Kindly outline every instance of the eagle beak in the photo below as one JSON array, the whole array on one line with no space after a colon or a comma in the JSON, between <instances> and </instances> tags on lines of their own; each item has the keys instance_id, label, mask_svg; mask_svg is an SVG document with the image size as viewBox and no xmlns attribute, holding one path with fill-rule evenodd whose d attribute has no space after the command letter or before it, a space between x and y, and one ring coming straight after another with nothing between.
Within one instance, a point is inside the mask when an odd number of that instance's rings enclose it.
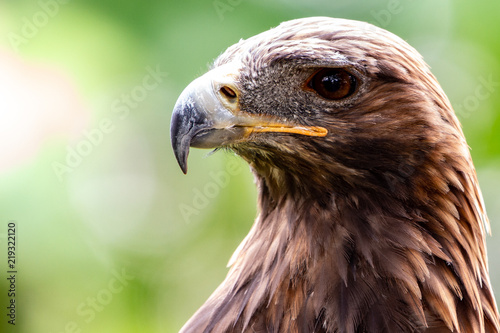
<instances>
[{"instance_id":1,"label":"eagle beak","mask_svg":"<svg viewBox=\"0 0 500 333\"><path fill-rule=\"evenodd\" d=\"M216 148L248 140L253 133L275 132L282 133L290 133L311 136L325 137L328 131L323 127L307 126L296 126L261 115L256 115L240 111L239 106L239 91L237 87L235 76L236 70L229 65L225 65L216 68L191 82L180 95L174 107L171 122L171 140L175 156L182 171L187 174L187 159L190 147L203 148Z\"/></svg>"}]
</instances>

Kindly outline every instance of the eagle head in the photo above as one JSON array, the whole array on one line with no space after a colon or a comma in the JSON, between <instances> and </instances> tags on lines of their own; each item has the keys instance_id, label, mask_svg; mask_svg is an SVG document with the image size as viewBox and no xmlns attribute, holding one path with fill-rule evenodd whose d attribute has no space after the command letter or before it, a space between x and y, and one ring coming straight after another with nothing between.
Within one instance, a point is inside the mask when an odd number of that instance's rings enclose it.
<instances>
[{"instance_id":1,"label":"eagle head","mask_svg":"<svg viewBox=\"0 0 500 333\"><path fill-rule=\"evenodd\" d=\"M215 62L210 71L193 81L181 94L175 106L171 126L171 139L175 155L182 170L186 173L189 148L223 148L233 151L247 161L255 174L259 193L259 215L252 229L233 257L227 279L184 328L186 332L239 332L243 331L286 332L499 332L498 316L489 281L484 236L488 223L470 154L459 123L445 94L418 52L395 34L366 23L341 19L314 17L285 22L277 27L231 46Z\"/></svg>"}]
</instances>

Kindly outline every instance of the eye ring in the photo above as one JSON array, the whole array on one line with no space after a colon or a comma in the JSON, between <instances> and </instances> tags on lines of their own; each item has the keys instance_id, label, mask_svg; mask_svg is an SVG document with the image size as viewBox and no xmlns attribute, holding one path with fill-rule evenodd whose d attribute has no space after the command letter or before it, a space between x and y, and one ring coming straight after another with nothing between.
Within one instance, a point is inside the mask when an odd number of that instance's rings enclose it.
<instances>
[{"instance_id":1,"label":"eye ring","mask_svg":"<svg viewBox=\"0 0 500 333\"><path fill-rule=\"evenodd\" d=\"M339 100L344 99L352 95L356 92L358 85L357 78L347 70L342 68L323 68L314 73L306 82L306 86L309 90L313 90L322 97L329 100Z\"/></svg>"}]
</instances>

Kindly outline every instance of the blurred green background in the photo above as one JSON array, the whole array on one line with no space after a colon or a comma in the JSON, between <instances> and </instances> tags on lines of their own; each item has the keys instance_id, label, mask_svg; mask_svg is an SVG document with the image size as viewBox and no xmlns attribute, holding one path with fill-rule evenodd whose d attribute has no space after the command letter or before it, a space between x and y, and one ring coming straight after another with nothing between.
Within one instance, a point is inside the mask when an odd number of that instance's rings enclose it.
<instances>
[{"instance_id":1,"label":"blurred green background","mask_svg":"<svg viewBox=\"0 0 500 333\"><path fill-rule=\"evenodd\" d=\"M495 0L472 2L464 0L302 1L229 0L205 1L56 0L22 1L0 1L0 235L0 332L176 332L206 299L225 277L227 260L248 231L255 217L256 193L248 167L236 157L221 152L210 156L203 150L191 150L188 175L184 177L176 163L170 146L169 125L171 111L178 95L190 81L207 70L209 64L229 46L287 20L307 16L333 16L368 21L398 34L421 52L446 91L463 125L479 176L492 226L493 237L488 238L492 282L498 295L500 288L500 80L500 2ZM17 326L6 324L6 243L7 223L12 220L17 222Z\"/></svg>"}]
</instances>

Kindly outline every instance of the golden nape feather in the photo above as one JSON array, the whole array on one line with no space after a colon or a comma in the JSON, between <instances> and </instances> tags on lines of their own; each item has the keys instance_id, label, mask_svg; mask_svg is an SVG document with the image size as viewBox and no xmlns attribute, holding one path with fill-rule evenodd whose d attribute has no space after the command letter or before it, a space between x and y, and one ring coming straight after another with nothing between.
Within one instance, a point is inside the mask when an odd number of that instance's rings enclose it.
<instances>
[{"instance_id":1,"label":"golden nape feather","mask_svg":"<svg viewBox=\"0 0 500 333\"><path fill-rule=\"evenodd\" d=\"M256 179L259 214L250 232L231 259L231 267L225 280L186 324L181 332L454 332L463 333L500 332L499 316L489 280L485 239L488 223L473 163L460 125L445 94L418 52L397 36L367 23L341 19L314 17L285 22L277 27L231 46L215 62L211 70L191 83L180 95L172 115L171 136L174 152L182 170L186 173L189 148L223 148L234 152L249 163Z\"/></svg>"}]
</instances>

